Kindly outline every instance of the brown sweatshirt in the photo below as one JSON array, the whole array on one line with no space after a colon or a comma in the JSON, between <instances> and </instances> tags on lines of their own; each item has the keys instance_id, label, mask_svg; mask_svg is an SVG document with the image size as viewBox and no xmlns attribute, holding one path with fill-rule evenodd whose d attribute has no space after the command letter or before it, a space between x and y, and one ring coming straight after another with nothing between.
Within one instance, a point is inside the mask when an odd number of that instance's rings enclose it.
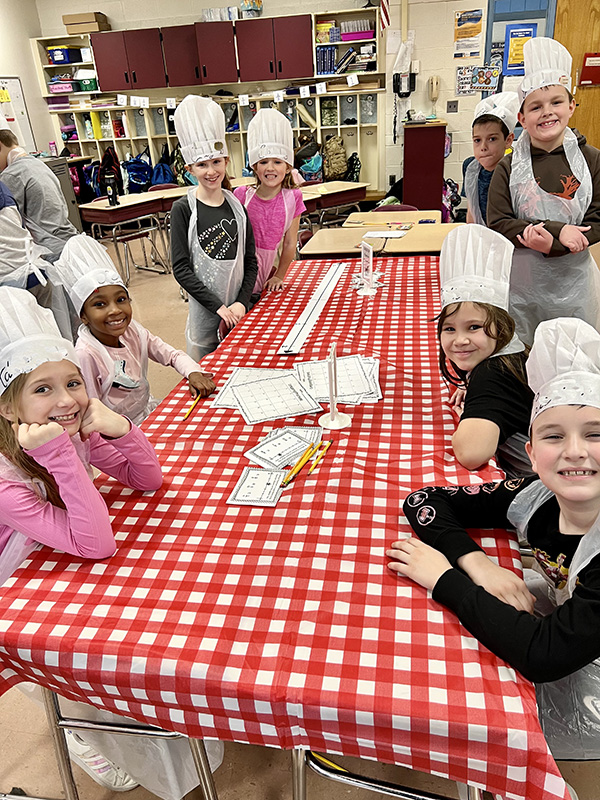
<instances>
[{"instance_id":1,"label":"brown sweatshirt","mask_svg":"<svg viewBox=\"0 0 600 800\"><path fill-rule=\"evenodd\" d=\"M488 195L487 218L487 226L503 235L519 248L523 247L516 238L528 224L543 221L547 230L553 235L554 241L549 256L560 256L570 252L558 239L564 223L553 220L529 219L519 219L513 210L509 186L512 158L511 154L504 157L495 168ZM531 150L533 174L541 189L555 195L572 198L579 185L570 168L562 144L549 153L532 145ZM580 225L590 225L591 229L584 233L590 244L600 241L600 151L586 143L585 137L574 129L579 146L591 173L593 188L592 200Z\"/></svg>"}]
</instances>

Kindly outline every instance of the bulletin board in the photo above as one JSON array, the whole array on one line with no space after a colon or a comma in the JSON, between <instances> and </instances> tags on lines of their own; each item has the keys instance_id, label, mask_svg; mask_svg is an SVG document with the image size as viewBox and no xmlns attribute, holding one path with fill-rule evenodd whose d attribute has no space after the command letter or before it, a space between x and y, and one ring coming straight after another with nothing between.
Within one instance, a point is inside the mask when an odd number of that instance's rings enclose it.
<instances>
[{"instance_id":1,"label":"bulletin board","mask_svg":"<svg viewBox=\"0 0 600 800\"><path fill-rule=\"evenodd\" d=\"M37 149L24 97L20 79L16 77L0 77L0 111L6 118L12 132L16 135L20 145L29 152L35 152Z\"/></svg>"}]
</instances>

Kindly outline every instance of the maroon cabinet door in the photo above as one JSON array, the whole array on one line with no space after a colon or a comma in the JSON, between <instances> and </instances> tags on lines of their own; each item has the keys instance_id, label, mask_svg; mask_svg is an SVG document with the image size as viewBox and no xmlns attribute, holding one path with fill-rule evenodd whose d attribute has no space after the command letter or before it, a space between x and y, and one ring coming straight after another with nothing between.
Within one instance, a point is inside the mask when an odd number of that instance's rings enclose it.
<instances>
[{"instance_id":1,"label":"maroon cabinet door","mask_svg":"<svg viewBox=\"0 0 600 800\"><path fill-rule=\"evenodd\" d=\"M249 81L275 79L276 74L272 19L267 18L263 19L238 20L235 25L238 52L240 79L241 82Z\"/></svg>"},{"instance_id":2,"label":"maroon cabinet door","mask_svg":"<svg viewBox=\"0 0 600 800\"><path fill-rule=\"evenodd\" d=\"M235 51L233 22L227 21L214 21L216 22L195 23L195 30L200 71L200 76L203 83L230 83L239 81Z\"/></svg>"},{"instance_id":3,"label":"maroon cabinet door","mask_svg":"<svg viewBox=\"0 0 600 800\"><path fill-rule=\"evenodd\" d=\"M167 86L159 28L146 29L124 31L125 44L130 71L131 89L143 89Z\"/></svg>"},{"instance_id":4,"label":"maroon cabinet door","mask_svg":"<svg viewBox=\"0 0 600 800\"><path fill-rule=\"evenodd\" d=\"M312 24L310 15L273 18L273 26L275 46L276 73L277 79L308 77L314 75L312 37Z\"/></svg>"},{"instance_id":5,"label":"maroon cabinet door","mask_svg":"<svg viewBox=\"0 0 600 800\"><path fill-rule=\"evenodd\" d=\"M194 25L168 26L161 29L166 70L169 86L187 86L198 85L202 83L198 56L198 50L196 42L196 33Z\"/></svg>"},{"instance_id":6,"label":"maroon cabinet door","mask_svg":"<svg viewBox=\"0 0 600 800\"><path fill-rule=\"evenodd\" d=\"M124 38L124 31L97 33L91 34L91 45L93 49L99 87L101 91L127 90L131 88L131 79Z\"/></svg>"},{"instance_id":7,"label":"maroon cabinet door","mask_svg":"<svg viewBox=\"0 0 600 800\"><path fill-rule=\"evenodd\" d=\"M410 126L406 125L404 131L403 203L413 205L419 209L442 209L442 195L443 185L445 133L446 129L444 125L424 125Z\"/></svg>"}]
</instances>

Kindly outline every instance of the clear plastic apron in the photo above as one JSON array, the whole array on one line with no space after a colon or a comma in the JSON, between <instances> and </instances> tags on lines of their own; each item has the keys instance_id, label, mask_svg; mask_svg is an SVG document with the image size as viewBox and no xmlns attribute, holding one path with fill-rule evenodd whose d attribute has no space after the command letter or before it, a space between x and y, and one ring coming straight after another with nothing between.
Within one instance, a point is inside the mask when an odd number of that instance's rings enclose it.
<instances>
[{"instance_id":1,"label":"clear plastic apron","mask_svg":"<svg viewBox=\"0 0 600 800\"><path fill-rule=\"evenodd\" d=\"M151 396L149 383L147 379L148 363L147 341L142 328L136 321L132 320L129 327L136 331L141 345L141 373L139 381L139 387L125 394L120 402L113 404L112 399L110 407L117 413L128 417L135 425L139 425L158 406L158 401ZM108 405L104 400L108 395L115 379L116 364L102 343L94 337L86 326L82 325L79 329L79 338L92 348L104 366L107 374L100 387L101 399Z\"/></svg>"},{"instance_id":2,"label":"clear plastic apron","mask_svg":"<svg viewBox=\"0 0 600 800\"><path fill-rule=\"evenodd\" d=\"M281 189L281 194L284 203L285 213L285 220L283 233L278 246L274 250L256 247L256 253L258 265L257 277L252 294L261 294L265 284L272 274L274 265L279 248L287 231L293 222L296 203L295 198L292 190ZM257 192L255 187L248 186L246 192L244 200L244 205L247 209L250 202Z\"/></svg>"},{"instance_id":3,"label":"clear plastic apron","mask_svg":"<svg viewBox=\"0 0 600 800\"><path fill-rule=\"evenodd\" d=\"M188 245L194 271L196 275L209 290L219 297L224 305L228 306L235 302L242 284L244 275L244 254L246 238L246 215L240 202L230 191L223 190L224 197L233 210L237 224L237 254L235 259L226 259L222 260L210 258L202 249L198 240L197 229L197 216L196 187L191 187L188 191L187 196L191 214L188 230ZM188 317L186 328L187 354L197 361L217 348L218 342L217 332L221 319L219 315L210 311L190 296Z\"/></svg>"},{"instance_id":4,"label":"clear plastic apron","mask_svg":"<svg viewBox=\"0 0 600 800\"><path fill-rule=\"evenodd\" d=\"M540 720L544 734L554 757L560 759L596 760L600 758L600 658L570 675L556 681L536 685L536 690ZM536 562L536 572L542 575L546 582L546 596L558 607L573 595L578 575L600 551L600 516L590 530L582 537L571 562L565 587L559 590L550 582ZM520 539L526 537L529 520L538 508L551 497L553 493L537 480L521 492L509 507L508 518L518 531Z\"/></svg>"},{"instance_id":5,"label":"clear plastic apron","mask_svg":"<svg viewBox=\"0 0 600 800\"><path fill-rule=\"evenodd\" d=\"M580 318L597 328L600 321L599 295L600 291L600 273L588 247L580 253L572 253L550 258L528 248L516 248L513 257L510 292L510 312L516 323L518 335L528 344L532 345L535 328L542 321L562 316ZM518 218L532 221L549 219L567 224L580 225L592 200L593 189L590 171L573 132L566 127L563 144L566 158L573 174L580 183L573 199L555 196L544 191L538 186L533 173L529 135L524 131L514 145L509 185L513 209Z\"/></svg>"},{"instance_id":6,"label":"clear plastic apron","mask_svg":"<svg viewBox=\"0 0 600 800\"><path fill-rule=\"evenodd\" d=\"M478 183L479 174L482 168L476 158L466 168L464 186L470 212L475 223L484 226L488 225L486 221L482 216L479 202Z\"/></svg>"}]
</instances>

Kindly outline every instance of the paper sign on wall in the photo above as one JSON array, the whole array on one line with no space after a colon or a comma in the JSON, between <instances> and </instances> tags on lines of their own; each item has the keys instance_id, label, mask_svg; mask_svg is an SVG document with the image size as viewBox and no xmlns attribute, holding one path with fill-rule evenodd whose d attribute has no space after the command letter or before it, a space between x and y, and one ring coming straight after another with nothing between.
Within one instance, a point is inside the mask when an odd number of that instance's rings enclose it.
<instances>
[{"instance_id":1,"label":"paper sign on wall","mask_svg":"<svg viewBox=\"0 0 600 800\"><path fill-rule=\"evenodd\" d=\"M117 106L127 106L128 102L128 98L127 95L119 94L117 94L116 98L116 102Z\"/></svg>"},{"instance_id":2,"label":"paper sign on wall","mask_svg":"<svg viewBox=\"0 0 600 800\"><path fill-rule=\"evenodd\" d=\"M141 101L140 103L141 98L137 96L131 96L130 101L131 105L134 107L141 107Z\"/></svg>"},{"instance_id":3,"label":"paper sign on wall","mask_svg":"<svg viewBox=\"0 0 600 800\"><path fill-rule=\"evenodd\" d=\"M481 51L482 29L483 9L477 9L468 11L455 11L454 41L454 58L470 58L479 57Z\"/></svg>"},{"instance_id":4,"label":"paper sign on wall","mask_svg":"<svg viewBox=\"0 0 600 800\"><path fill-rule=\"evenodd\" d=\"M240 94L239 97L239 105L242 106L249 106L249 95L245 94Z\"/></svg>"},{"instance_id":5,"label":"paper sign on wall","mask_svg":"<svg viewBox=\"0 0 600 800\"><path fill-rule=\"evenodd\" d=\"M480 67L472 67L472 86L474 90L495 92L498 88L499 78L501 71L500 67L496 66L484 66Z\"/></svg>"},{"instance_id":6,"label":"paper sign on wall","mask_svg":"<svg viewBox=\"0 0 600 800\"><path fill-rule=\"evenodd\" d=\"M537 23L527 23L525 24L512 24L506 25L503 70L504 75L524 75L524 66L523 47L525 42L537 35Z\"/></svg>"},{"instance_id":7,"label":"paper sign on wall","mask_svg":"<svg viewBox=\"0 0 600 800\"><path fill-rule=\"evenodd\" d=\"M139 98L140 102L140 107L143 108L149 108L150 103L149 101L149 97L141 97Z\"/></svg>"},{"instance_id":8,"label":"paper sign on wall","mask_svg":"<svg viewBox=\"0 0 600 800\"><path fill-rule=\"evenodd\" d=\"M173 98L169 97L167 98L166 99L166 105L167 109L176 109L176 98Z\"/></svg>"},{"instance_id":9,"label":"paper sign on wall","mask_svg":"<svg viewBox=\"0 0 600 800\"><path fill-rule=\"evenodd\" d=\"M274 102L276 103L280 103L284 101L284 92L282 91L274 91Z\"/></svg>"},{"instance_id":10,"label":"paper sign on wall","mask_svg":"<svg viewBox=\"0 0 600 800\"><path fill-rule=\"evenodd\" d=\"M455 91L456 95L475 95L475 90L472 86L472 80L473 68L469 66L461 66L456 68L456 82Z\"/></svg>"},{"instance_id":11,"label":"paper sign on wall","mask_svg":"<svg viewBox=\"0 0 600 800\"><path fill-rule=\"evenodd\" d=\"M358 76L353 74L354 75L348 75L347 78L347 82L348 86L355 86L359 84L359 80Z\"/></svg>"},{"instance_id":12,"label":"paper sign on wall","mask_svg":"<svg viewBox=\"0 0 600 800\"><path fill-rule=\"evenodd\" d=\"M319 95L328 93L327 92L327 86L325 82L320 82L316 84L316 93Z\"/></svg>"},{"instance_id":13,"label":"paper sign on wall","mask_svg":"<svg viewBox=\"0 0 600 800\"><path fill-rule=\"evenodd\" d=\"M311 97L310 96L310 87L308 86L300 86L300 97L305 98Z\"/></svg>"}]
</instances>

